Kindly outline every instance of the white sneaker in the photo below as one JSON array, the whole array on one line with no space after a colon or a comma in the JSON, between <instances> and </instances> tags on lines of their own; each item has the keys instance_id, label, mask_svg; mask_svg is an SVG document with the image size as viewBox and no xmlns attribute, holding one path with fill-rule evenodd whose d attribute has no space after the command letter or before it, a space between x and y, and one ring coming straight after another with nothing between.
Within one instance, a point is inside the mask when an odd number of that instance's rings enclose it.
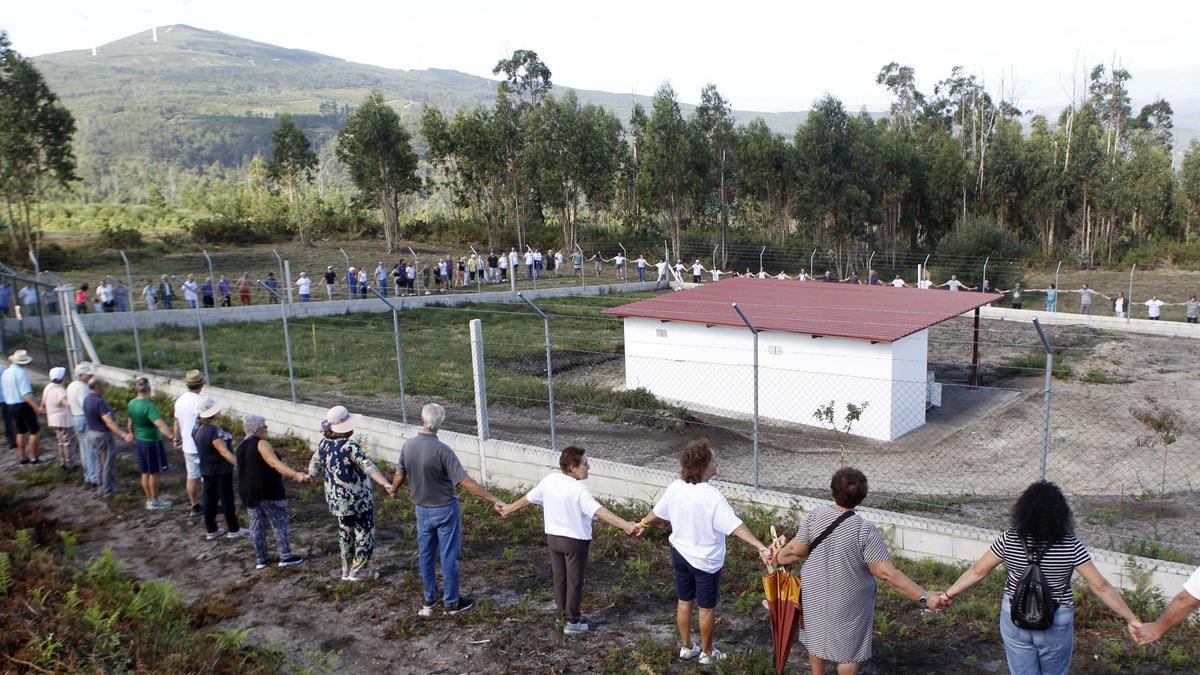
<instances>
[{"instance_id":1,"label":"white sneaker","mask_svg":"<svg viewBox=\"0 0 1200 675\"><path fill-rule=\"evenodd\" d=\"M244 538L248 537L249 533L245 528L236 531L232 531L227 533L227 537L231 539L237 539Z\"/></svg>"},{"instance_id":2,"label":"white sneaker","mask_svg":"<svg viewBox=\"0 0 1200 675\"><path fill-rule=\"evenodd\" d=\"M701 654L701 648L699 645L693 644L689 647L681 647L679 654L679 658L685 660L689 660Z\"/></svg>"},{"instance_id":3,"label":"white sneaker","mask_svg":"<svg viewBox=\"0 0 1200 675\"><path fill-rule=\"evenodd\" d=\"M589 631L589 625L582 619L577 622L566 622L563 631L567 635L578 635L586 633Z\"/></svg>"},{"instance_id":4,"label":"white sneaker","mask_svg":"<svg viewBox=\"0 0 1200 675\"><path fill-rule=\"evenodd\" d=\"M699 663L702 665L710 665L714 662L724 660L728 658L726 654L720 651L714 646L708 654L702 653L700 654Z\"/></svg>"},{"instance_id":5,"label":"white sneaker","mask_svg":"<svg viewBox=\"0 0 1200 675\"><path fill-rule=\"evenodd\" d=\"M434 605L431 604L427 605L423 605L419 611L417 616L424 617L432 617L434 613Z\"/></svg>"},{"instance_id":6,"label":"white sneaker","mask_svg":"<svg viewBox=\"0 0 1200 675\"><path fill-rule=\"evenodd\" d=\"M218 529L217 531L212 532L205 535L206 540L214 540L226 536L226 531L222 529Z\"/></svg>"}]
</instances>

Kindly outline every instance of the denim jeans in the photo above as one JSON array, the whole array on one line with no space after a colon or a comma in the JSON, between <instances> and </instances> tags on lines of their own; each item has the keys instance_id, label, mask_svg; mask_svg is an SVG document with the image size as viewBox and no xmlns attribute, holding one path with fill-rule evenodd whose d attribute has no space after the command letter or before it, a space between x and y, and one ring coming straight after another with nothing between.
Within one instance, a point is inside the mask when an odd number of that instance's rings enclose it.
<instances>
[{"instance_id":1,"label":"denim jeans","mask_svg":"<svg viewBox=\"0 0 1200 675\"><path fill-rule=\"evenodd\" d=\"M1065 675L1069 672L1072 658L1074 607L1059 607L1055 614L1053 625L1044 631L1028 630L1017 627L1011 620L1010 598L1006 596L1002 603L1000 617L1000 629L1006 653L1009 668L1011 675Z\"/></svg>"},{"instance_id":2,"label":"denim jeans","mask_svg":"<svg viewBox=\"0 0 1200 675\"><path fill-rule=\"evenodd\" d=\"M85 482L95 485L99 483L97 472L96 458L94 449L88 437L86 419L84 415L75 415L72 419L79 445L80 456Z\"/></svg>"},{"instance_id":3,"label":"denim jeans","mask_svg":"<svg viewBox=\"0 0 1200 675\"><path fill-rule=\"evenodd\" d=\"M445 588L442 596L444 605L448 607L455 605L459 599L460 568L458 559L461 549L462 524L459 503L455 501L450 504L437 507L416 506L417 534L419 553L419 565L424 588L424 603L430 605L435 602L439 593L436 572L436 563L440 559Z\"/></svg>"}]
</instances>

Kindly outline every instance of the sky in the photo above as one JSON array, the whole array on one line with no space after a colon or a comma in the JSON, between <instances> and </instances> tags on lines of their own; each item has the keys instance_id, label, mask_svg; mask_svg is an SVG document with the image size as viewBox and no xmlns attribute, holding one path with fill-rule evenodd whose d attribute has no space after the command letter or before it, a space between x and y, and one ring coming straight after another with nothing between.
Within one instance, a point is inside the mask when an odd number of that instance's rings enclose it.
<instances>
[{"instance_id":1,"label":"sky","mask_svg":"<svg viewBox=\"0 0 1200 675\"><path fill-rule=\"evenodd\" d=\"M30 56L98 45L159 25L182 23L291 48L301 48L363 63L399 69L445 68L490 77L492 65L516 49L535 49L552 70L554 82L578 88L650 94L663 82L670 82L682 100L695 102L703 85L712 81L737 110L800 111L828 92L852 107L885 108L889 96L873 81L881 66L893 61L915 67L920 87L927 93L958 64L984 81L992 91L1004 86L1025 110L1058 106L1070 99L1073 78L1081 84L1093 64L1118 61L1133 73L1130 89L1137 104L1162 96L1171 101L1200 100L1200 2L1189 0L1094 1L1012 0L1003 3L860 1L827 3L739 1L595 0L591 2L523 0L404 0L388 2L289 0L42 0L35 2L8 1L0 20L17 50Z\"/></svg>"}]
</instances>

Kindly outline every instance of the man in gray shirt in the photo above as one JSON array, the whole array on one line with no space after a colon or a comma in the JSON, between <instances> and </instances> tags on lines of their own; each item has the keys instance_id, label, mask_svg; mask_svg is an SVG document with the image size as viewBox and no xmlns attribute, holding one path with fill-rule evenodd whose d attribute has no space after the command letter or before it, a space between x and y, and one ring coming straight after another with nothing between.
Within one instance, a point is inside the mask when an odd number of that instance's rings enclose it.
<instances>
[{"instance_id":1,"label":"man in gray shirt","mask_svg":"<svg viewBox=\"0 0 1200 675\"><path fill-rule=\"evenodd\" d=\"M1087 314L1091 313L1092 301L1095 295L1099 295L1107 300L1112 299L1107 296L1091 289L1087 283L1083 283L1080 288L1071 292L1080 294L1080 313Z\"/></svg>"},{"instance_id":2,"label":"man in gray shirt","mask_svg":"<svg viewBox=\"0 0 1200 675\"><path fill-rule=\"evenodd\" d=\"M459 596L460 572L458 558L461 550L462 522L456 487L460 486L475 496L492 503L495 511L501 514L505 504L469 476L452 449L437 438L437 433L444 421L445 409L436 403L427 403L422 409L422 428L416 437L408 440L403 446L397 470L392 482L393 491L408 482L416 514L419 563L424 589L424 600L419 615L425 617L432 616L439 591L435 565L440 557L444 587L442 598L445 613L453 616L473 608L474 599Z\"/></svg>"}]
</instances>

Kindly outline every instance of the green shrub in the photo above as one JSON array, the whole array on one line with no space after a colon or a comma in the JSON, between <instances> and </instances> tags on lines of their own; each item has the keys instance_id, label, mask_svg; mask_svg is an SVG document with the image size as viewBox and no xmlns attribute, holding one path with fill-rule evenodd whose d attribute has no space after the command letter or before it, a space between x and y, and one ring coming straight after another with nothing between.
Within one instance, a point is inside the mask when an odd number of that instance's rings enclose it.
<instances>
[{"instance_id":1,"label":"green shrub","mask_svg":"<svg viewBox=\"0 0 1200 675\"><path fill-rule=\"evenodd\" d=\"M1027 250L1014 233L998 225L990 218L968 217L938 243L931 268L936 279L944 280L955 274L967 285L978 286L983 272L981 261L986 257L992 258L987 271L987 276L996 288L1010 288L1013 283L1019 281L1019 270L1008 261L1023 258Z\"/></svg>"}]
</instances>

